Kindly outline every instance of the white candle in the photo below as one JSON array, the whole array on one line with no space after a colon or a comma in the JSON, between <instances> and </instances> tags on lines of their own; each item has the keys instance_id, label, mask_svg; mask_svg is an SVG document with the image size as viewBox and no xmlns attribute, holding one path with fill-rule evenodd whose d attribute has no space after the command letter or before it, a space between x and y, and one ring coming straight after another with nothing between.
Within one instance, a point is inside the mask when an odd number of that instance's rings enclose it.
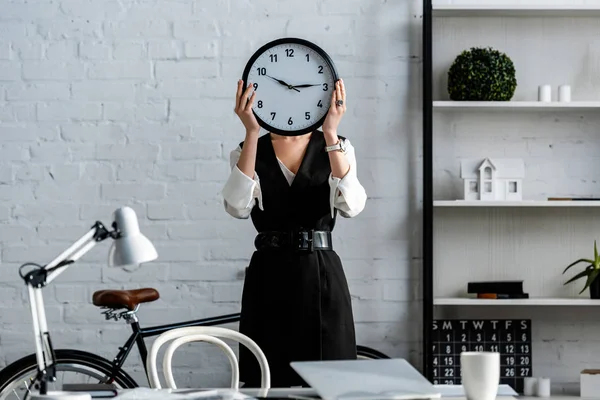
<instances>
[{"instance_id":1,"label":"white candle","mask_svg":"<svg viewBox=\"0 0 600 400\"><path fill-rule=\"evenodd\" d=\"M560 86L559 87L558 93L559 101L562 102L570 102L571 100L571 87L568 85L562 85Z\"/></svg>"},{"instance_id":2,"label":"white candle","mask_svg":"<svg viewBox=\"0 0 600 400\"><path fill-rule=\"evenodd\" d=\"M551 86L549 85L540 85L538 89L538 101L543 102L551 102Z\"/></svg>"},{"instance_id":3,"label":"white candle","mask_svg":"<svg viewBox=\"0 0 600 400\"><path fill-rule=\"evenodd\" d=\"M550 378L544 377L539 377L537 383L537 396L540 397L550 397L550 387L551 385Z\"/></svg>"}]
</instances>

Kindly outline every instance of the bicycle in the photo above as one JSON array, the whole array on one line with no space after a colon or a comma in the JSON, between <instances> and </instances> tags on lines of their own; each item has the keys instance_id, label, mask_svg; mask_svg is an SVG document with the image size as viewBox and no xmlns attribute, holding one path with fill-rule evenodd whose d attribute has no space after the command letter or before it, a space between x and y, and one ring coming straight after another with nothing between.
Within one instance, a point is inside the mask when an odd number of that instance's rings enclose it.
<instances>
[{"instance_id":1,"label":"bicycle","mask_svg":"<svg viewBox=\"0 0 600 400\"><path fill-rule=\"evenodd\" d=\"M158 291L152 288L129 290L104 290L96 291L93 295L93 304L101 308L106 320L122 320L131 325L132 333L118 352L112 361L92 353L73 349L55 349L56 371L81 373L99 383L113 383L119 388L134 388L140 386L122 367L135 344L137 346L145 371L146 365L147 348L144 339L150 337L157 336L171 329L196 326L212 326L238 322L241 315L238 313L143 328L140 325L137 313L141 304L155 301L160 297ZM6 399L9 395L14 394L18 400L27 394L31 385L35 382L37 363L35 354L30 354L6 366L0 373L0 399ZM358 345L357 350L358 357L362 359L386 359L390 357L374 349ZM23 389L17 388L22 384Z\"/></svg>"}]
</instances>

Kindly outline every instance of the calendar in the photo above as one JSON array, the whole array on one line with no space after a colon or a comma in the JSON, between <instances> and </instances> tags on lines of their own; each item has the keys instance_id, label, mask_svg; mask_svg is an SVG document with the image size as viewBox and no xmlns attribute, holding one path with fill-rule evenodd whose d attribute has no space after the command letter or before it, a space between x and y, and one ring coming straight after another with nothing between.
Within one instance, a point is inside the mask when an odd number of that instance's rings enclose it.
<instances>
[{"instance_id":1,"label":"calendar","mask_svg":"<svg viewBox=\"0 0 600 400\"><path fill-rule=\"evenodd\" d=\"M471 320L450 319L446 320L434 320L432 333L433 345L432 354L433 384L461 384L460 353L464 351L486 351L499 352L501 366L500 377L500 384L508 384L519 393L523 393L523 382L525 377L532 377L532 371L531 320Z\"/></svg>"}]
</instances>

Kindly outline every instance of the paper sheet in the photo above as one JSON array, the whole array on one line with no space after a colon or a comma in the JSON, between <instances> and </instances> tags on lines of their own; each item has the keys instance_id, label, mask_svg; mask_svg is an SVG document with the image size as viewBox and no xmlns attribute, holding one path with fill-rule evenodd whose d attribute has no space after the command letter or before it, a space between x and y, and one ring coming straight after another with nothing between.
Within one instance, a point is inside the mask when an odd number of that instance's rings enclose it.
<instances>
[{"instance_id":1,"label":"paper sheet","mask_svg":"<svg viewBox=\"0 0 600 400\"><path fill-rule=\"evenodd\" d=\"M234 390L228 389L213 389L209 390L197 389L180 389L176 390L164 389L136 388L119 391L119 395L114 399L121 400L208 400L238 400L253 399L253 397L245 395Z\"/></svg>"},{"instance_id":2,"label":"paper sheet","mask_svg":"<svg viewBox=\"0 0 600 400\"><path fill-rule=\"evenodd\" d=\"M436 389L440 392L443 398L460 398L465 397L464 389L462 385L434 385ZM499 385L497 397L515 397L519 394L513 390L509 385Z\"/></svg>"}]
</instances>

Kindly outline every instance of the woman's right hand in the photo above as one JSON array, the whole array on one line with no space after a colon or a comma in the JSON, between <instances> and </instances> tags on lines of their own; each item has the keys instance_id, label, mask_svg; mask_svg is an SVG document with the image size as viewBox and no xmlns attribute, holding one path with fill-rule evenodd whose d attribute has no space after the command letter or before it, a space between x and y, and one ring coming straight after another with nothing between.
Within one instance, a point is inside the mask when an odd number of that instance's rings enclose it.
<instances>
[{"instance_id":1,"label":"woman's right hand","mask_svg":"<svg viewBox=\"0 0 600 400\"><path fill-rule=\"evenodd\" d=\"M243 81L239 80L237 85L236 102L235 112L238 116L246 129L247 134L258 134L260 131L260 127L256 119L252 110L253 103L257 92L253 92L251 97L248 99L249 94L253 87L249 81L247 89L243 91Z\"/></svg>"}]
</instances>

